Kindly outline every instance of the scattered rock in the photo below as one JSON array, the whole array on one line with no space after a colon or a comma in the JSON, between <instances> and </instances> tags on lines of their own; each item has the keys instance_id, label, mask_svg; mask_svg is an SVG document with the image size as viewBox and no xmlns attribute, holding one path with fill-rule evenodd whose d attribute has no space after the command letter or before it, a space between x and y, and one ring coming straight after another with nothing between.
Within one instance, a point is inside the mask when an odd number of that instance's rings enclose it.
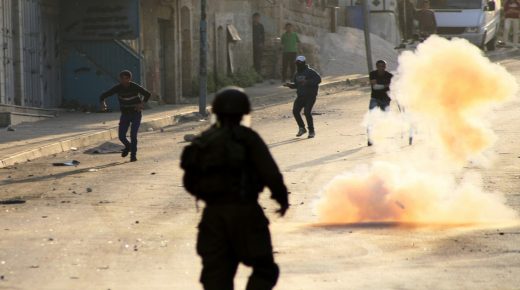
<instances>
[{"instance_id":1,"label":"scattered rock","mask_svg":"<svg viewBox=\"0 0 520 290\"><path fill-rule=\"evenodd\" d=\"M86 188L87 193L89 193L93 192L92 188Z\"/></svg>"},{"instance_id":2,"label":"scattered rock","mask_svg":"<svg viewBox=\"0 0 520 290\"><path fill-rule=\"evenodd\" d=\"M7 129L7 131L12 132L16 131L17 130L12 127L13 126L8 126Z\"/></svg>"},{"instance_id":3,"label":"scattered rock","mask_svg":"<svg viewBox=\"0 0 520 290\"><path fill-rule=\"evenodd\" d=\"M0 204L3 205L23 204L27 202L23 199L18 197L19 198L13 198L4 200L0 200Z\"/></svg>"},{"instance_id":4,"label":"scattered rock","mask_svg":"<svg viewBox=\"0 0 520 290\"><path fill-rule=\"evenodd\" d=\"M500 232L499 235L505 235L505 233L504 232Z\"/></svg>"},{"instance_id":5,"label":"scattered rock","mask_svg":"<svg viewBox=\"0 0 520 290\"><path fill-rule=\"evenodd\" d=\"M4 280L6 278L2 275L0 275L0 280Z\"/></svg>"},{"instance_id":6,"label":"scattered rock","mask_svg":"<svg viewBox=\"0 0 520 290\"><path fill-rule=\"evenodd\" d=\"M166 132L165 131L164 128L161 128L160 131L162 133Z\"/></svg>"},{"instance_id":7,"label":"scattered rock","mask_svg":"<svg viewBox=\"0 0 520 290\"><path fill-rule=\"evenodd\" d=\"M48 216L42 216L43 220L44 219L48 218Z\"/></svg>"},{"instance_id":8,"label":"scattered rock","mask_svg":"<svg viewBox=\"0 0 520 290\"><path fill-rule=\"evenodd\" d=\"M89 169L88 172L98 172L99 170L94 168L93 169Z\"/></svg>"},{"instance_id":9,"label":"scattered rock","mask_svg":"<svg viewBox=\"0 0 520 290\"><path fill-rule=\"evenodd\" d=\"M135 221L136 224L139 224L139 221Z\"/></svg>"},{"instance_id":10,"label":"scattered rock","mask_svg":"<svg viewBox=\"0 0 520 290\"><path fill-rule=\"evenodd\" d=\"M61 162L53 163L53 166L77 166L81 163L80 162L76 160L72 160L72 161Z\"/></svg>"},{"instance_id":11,"label":"scattered rock","mask_svg":"<svg viewBox=\"0 0 520 290\"><path fill-rule=\"evenodd\" d=\"M37 265L31 265L30 268L33 269L37 269L40 267Z\"/></svg>"},{"instance_id":12,"label":"scattered rock","mask_svg":"<svg viewBox=\"0 0 520 290\"><path fill-rule=\"evenodd\" d=\"M71 147L70 150L72 151L76 151L79 149L75 147Z\"/></svg>"},{"instance_id":13,"label":"scattered rock","mask_svg":"<svg viewBox=\"0 0 520 290\"><path fill-rule=\"evenodd\" d=\"M154 128L148 128L147 132L148 131L149 132L153 132L154 130Z\"/></svg>"},{"instance_id":14,"label":"scattered rock","mask_svg":"<svg viewBox=\"0 0 520 290\"><path fill-rule=\"evenodd\" d=\"M156 175L156 173L154 172L152 172L151 175Z\"/></svg>"}]
</instances>

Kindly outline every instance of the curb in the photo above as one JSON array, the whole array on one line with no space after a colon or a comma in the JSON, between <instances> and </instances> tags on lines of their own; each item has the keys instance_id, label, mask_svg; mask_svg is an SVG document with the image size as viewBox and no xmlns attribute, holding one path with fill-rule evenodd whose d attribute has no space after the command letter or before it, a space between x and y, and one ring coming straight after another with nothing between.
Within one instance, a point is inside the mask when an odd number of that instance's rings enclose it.
<instances>
[{"instance_id":1,"label":"curb","mask_svg":"<svg viewBox=\"0 0 520 290\"><path fill-rule=\"evenodd\" d=\"M95 144L112 140L118 138L118 127L108 128L97 132L84 134L79 136L40 146L33 149L25 150L0 160L0 168L3 168L36 159L52 155L69 151L73 148L80 148L90 146ZM178 113L177 114L151 120L142 123L140 131L147 132L150 128L157 129L177 124L182 116L188 115L194 113L191 110Z\"/></svg>"},{"instance_id":2,"label":"curb","mask_svg":"<svg viewBox=\"0 0 520 290\"><path fill-rule=\"evenodd\" d=\"M107 129L92 133L85 134L72 138L48 144L20 152L0 160L0 168L4 168L10 166L31 161L32 160L69 151L73 148L80 148L90 146L95 144L112 140L118 138L118 130L115 126L114 128ZM141 125L140 132L147 132L150 128L158 129L178 124L183 117L197 113L198 111L191 110L144 122ZM348 76L346 80L336 81L326 83L320 86L320 90L334 90L343 87L347 88L349 86L368 82L368 77L360 75ZM276 93L252 98L257 100L269 98L278 97L281 103L287 100L282 96L291 96L294 94L291 90L286 93Z\"/></svg>"},{"instance_id":3,"label":"curb","mask_svg":"<svg viewBox=\"0 0 520 290\"><path fill-rule=\"evenodd\" d=\"M21 163L27 162L31 160L69 151L73 148L78 148L90 146L95 144L112 140L118 138L118 129L115 127L92 133L84 134L79 136L20 152L6 158L0 160L0 168L3 168ZM358 85L368 85L369 79L367 75L348 75L344 80L338 80L323 84L320 87L321 92L327 90L327 94L339 89L346 89ZM187 111L141 123L140 131L147 131L151 128L158 129L178 124L183 117L197 113L199 111ZM275 93L262 96L254 97L252 101L277 97L277 101L270 101L268 105L264 105L260 107L276 105L287 101L287 98L295 94L289 90L287 93ZM520 50L515 49L500 54L487 56L493 61L498 61L520 55Z\"/></svg>"}]
</instances>

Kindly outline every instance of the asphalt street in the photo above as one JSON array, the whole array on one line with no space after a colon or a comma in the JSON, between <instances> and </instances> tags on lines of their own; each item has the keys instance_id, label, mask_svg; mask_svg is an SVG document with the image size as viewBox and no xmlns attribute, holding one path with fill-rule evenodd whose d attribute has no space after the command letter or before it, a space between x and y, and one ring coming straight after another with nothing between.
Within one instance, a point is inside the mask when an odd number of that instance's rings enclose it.
<instances>
[{"instance_id":1,"label":"asphalt street","mask_svg":"<svg viewBox=\"0 0 520 290\"><path fill-rule=\"evenodd\" d=\"M139 162L131 163L116 154L98 155L85 154L82 150L61 154L0 170L0 196L4 199L21 196L27 203L0 206L0 289L19 289L64 290L77 289L116 290L169 289L174 290L201 289L198 279L201 266L195 251L195 240L200 213L194 200L182 187L182 172L179 167L180 154L185 144L183 135L200 132L208 122L192 122L158 131L142 133L140 141ZM339 226L318 226L313 208L324 186L339 174L370 162L375 150L366 146L365 128L361 124L368 107L369 88L357 87L340 93L320 95L315 111L317 137L313 139L295 138L297 127L291 115L292 104L288 103L265 107L254 112L252 125L268 144L283 173L290 192L291 207L285 219L275 216L276 204L264 193L261 202L270 218L276 259L281 268L281 277L277 289L291 290L360 289L518 289L520 284L520 227L499 228L407 227L391 224L366 224ZM484 186L487 190L504 192L509 206L520 212L520 147L520 102L516 101L494 111L493 126L500 139L494 148L496 155L493 165L478 170L484 175ZM243 289L250 270L241 266L236 281L236 289ZM520 62L511 59L502 61L510 72L520 78ZM51 163L78 159L81 163L76 167L54 167ZM400 150L409 150L406 139Z\"/></svg>"}]
</instances>

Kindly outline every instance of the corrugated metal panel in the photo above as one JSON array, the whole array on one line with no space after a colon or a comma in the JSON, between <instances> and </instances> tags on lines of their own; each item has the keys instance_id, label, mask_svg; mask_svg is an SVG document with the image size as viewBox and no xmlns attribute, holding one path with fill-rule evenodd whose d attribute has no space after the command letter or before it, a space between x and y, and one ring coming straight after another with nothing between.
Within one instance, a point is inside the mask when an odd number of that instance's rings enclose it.
<instances>
[{"instance_id":1,"label":"corrugated metal panel","mask_svg":"<svg viewBox=\"0 0 520 290\"><path fill-rule=\"evenodd\" d=\"M52 108L60 106L62 102L61 81L61 58L59 44L60 46L59 28L58 21L59 17L58 5L57 1L49 1L47 0L42 8L42 31L41 35L42 59L42 89L43 107L48 108Z\"/></svg>"},{"instance_id":2,"label":"corrugated metal panel","mask_svg":"<svg viewBox=\"0 0 520 290\"><path fill-rule=\"evenodd\" d=\"M12 18L13 9L12 0L0 0L0 12L1 16L0 23L0 49L1 47L0 56L0 103L13 105L15 104L14 97L15 92L14 75L14 61L13 38L13 16Z\"/></svg>"},{"instance_id":3,"label":"corrugated metal panel","mask_svg":"<svg viewBox=\"0 0 520 290\"><path fill-rule=\"evenodd\" d=\"M86 58L87 58L101 70L111 76L117 79L120 71L126 69L130 70L135 74L134 79L139 82L140 78L139 76L140 66L140 58L134 52L124 45L116 41L112 40L113 41L86 41L74 42L74 47L82 53L84 53Z\"/></svg>"},{"instance_id":4,"label":"corrugated metal panel","mask_svg":"<svg viewBox=\"0 0 520 290\"><path fill-rule=\"evenodd\" d=\"M140 75L141 61L140 57L127 46L117 41L80 41L67 43L67 52L64 56L63 68L64 88L64 97L67 101L75 104L97 106L99 101L98 98L99 94L110 87L117 82L119 73L122 70L127 69L133 72L135 81L140 83ZM112 97L109 101L109 106L114 109L118 108L116 99Z\"/></svg>"},{"instance_id":5,"label":"corrugated metal panel","mask_svg":"<svg viewBox=\"0 0 520 290\"><path fill-rule=\"evenodd\" d=\"M40 40L41 32L41 3L37 0L22 0L21 11L22 23L23 27L22 38L23 66L23 105L33 107L42 107L43 105L42 83L41 64L41 44Z\"/></svg>"}]
</instances>

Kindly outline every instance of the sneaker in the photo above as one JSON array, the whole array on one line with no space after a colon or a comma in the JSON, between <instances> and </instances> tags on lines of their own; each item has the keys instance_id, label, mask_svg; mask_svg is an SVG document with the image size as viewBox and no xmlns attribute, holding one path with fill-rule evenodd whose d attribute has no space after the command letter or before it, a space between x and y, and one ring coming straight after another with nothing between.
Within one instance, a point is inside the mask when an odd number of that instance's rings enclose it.
<instances>
[{"instance_id":1,"label":"sneaker","mask_svg":"<svg viewBox=\"0 0 520 290\"><path fill-rule=\"evenodd\" d=\"M121 157L125 158L126 157L127 157L130 151L130 150L129 148L125 148L122 150Z\"/></svg>"},{"instance_id":2,"label":"sneaker","mask_svg":"<svg viewBox=\"0 0 520 290\"><path fill-rule=\"evenodd\" d=\"M130 160L130 162L136 162L137 160L136 156L132 156Z\"/></svg>"},{"instance_id":3,"label":"sneaker","mask_svg":"<svg viewBox=\"0 0 520 290\"><path fill-rule=\"evenodd\" d=\"M307 130L304 128L299 128L299 130L296 136L296 137L300 137L304 135L306 132L307 134Z\"/></svg>"},{"instance_id":4,"label":"sneaker","mask_svg":"<svg viewBox=\"0 0 520 290\"><path fill-rule=\"evenodd\" d=\"M313 138L317 135L316 134L314 130L310 131L309 132L308 138L311 139L309 138Z\"/></svg>"}]
</instances>

